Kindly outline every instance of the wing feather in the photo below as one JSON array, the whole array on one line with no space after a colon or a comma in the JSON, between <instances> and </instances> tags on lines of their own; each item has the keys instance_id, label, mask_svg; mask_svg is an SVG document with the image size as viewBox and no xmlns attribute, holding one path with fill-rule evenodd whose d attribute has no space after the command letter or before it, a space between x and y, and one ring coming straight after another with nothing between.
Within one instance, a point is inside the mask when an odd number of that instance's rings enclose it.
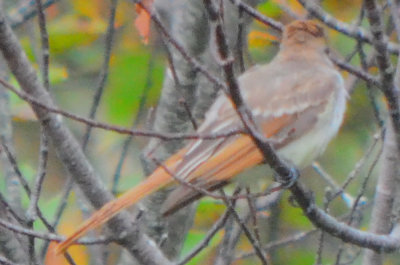
<instances>
[{"instance_id":1,"label":"wing feather","mask_svg":"<svg viewBox=\"0 0 400 265\"><path fill-rule=\"evenodd\" d=\"M299 71L298 64L291 74L291 61L284 65L286 71L283 72L276 68L273 63L263 66L258 66L239 77L239 83L244 98L253 114L256 121L263 130L264 134L276 148L280 148L307 133L317 121L319 113L325 108L332 95L338 88L342 88L341 80L337 78L337 73L330 68L324 67L318 68L313 74L308 71ZM206 189L216 186L219 182L227 183L231 177L262 162L263 158L249 136L232 136L225 139L207 140L197 140L192 142L186 150L189 150L175 168L174 173L185 180ZM198 130L201 133L218 133L243 127L232 102L225 96L221 95L207 112L205 120ZM169 205L170 209L183 202L179 201L185 197L192 197L198 194L194 190L192 195L188 196L187 187L177 189L187 191L181 196L173 196L179 199L174 202L170 200Z\"/></svg>"}]
</instances>

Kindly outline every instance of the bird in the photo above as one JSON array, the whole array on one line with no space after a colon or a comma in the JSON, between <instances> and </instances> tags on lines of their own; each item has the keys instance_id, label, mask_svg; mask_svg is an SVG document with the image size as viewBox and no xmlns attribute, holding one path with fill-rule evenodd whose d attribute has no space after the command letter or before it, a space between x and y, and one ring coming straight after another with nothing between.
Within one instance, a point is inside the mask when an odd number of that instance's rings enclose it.
<instances>
[{"instance_id":1,"label":"bird","mask_svg":"<svg viewBox=\"0 0 400 265\"><path fill-rule=\"evenodd\" d=\"M275 57L266 65L255 65L247 70L237 78L240 92L258 127L281 158L292 163L300 170L312 163L326 148L328 144L338 132L344 117L348 95L341 75L327 55L327 45L324 30L318 23L312 20L295 20L284 27L279 50ZM136 203L153 192L176 183L176 178L200 188L212 191L234 181L235 177L256 167L264 162L264 157L248 134L235 134L228 137L213 139L204 139L200 138L191 140L181 149L161 164L146 179L117 198L109 202L97 211L64 241L57 245L56 252L60 254L88 231L102 225L119 212ZM245 128L232 101L226 93L220 93L205 115L204 121L197 129L198 134L216 134ZM178 185L165 202L164 212L168 213L198 198L203 194L186 185Z\"/></svg>"}]
</instances>

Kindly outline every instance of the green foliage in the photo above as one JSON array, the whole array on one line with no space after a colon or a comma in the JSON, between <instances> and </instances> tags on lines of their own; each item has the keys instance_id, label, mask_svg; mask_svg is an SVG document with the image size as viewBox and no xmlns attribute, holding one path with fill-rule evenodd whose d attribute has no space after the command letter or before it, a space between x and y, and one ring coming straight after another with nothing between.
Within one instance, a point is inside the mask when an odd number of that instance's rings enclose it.
<instances>
[{"instance_id":1,"label":"green foliage","mask_svg":"<svg viewBox=\"0 0 400 265\"><path fill-rule=\"evenodd\" d=\"M154 104L158 96L161 85L163 74L163 63L160 57L153 57L154 65L149 73L148 66L150 57L148 49L138 48L134 50L123 50L117 51L113 59L110 71L110 80L104 95L107 108L106 112L109 119L113 122L125 124L129 126L138 109L143 94L145 90L150 90L148 102Z\"/></svg>"},{"instance_id":2,"label":"green foliage","mask_svg":"<svg viewBox=\"0 0 400 265\"><path fill-rule=\"evenodd\" d=\"M212 253L222 238L222 232L218 232L213 238L207 246L206 248L202 250L199 255L197 255L188 263L189 265L204 264ZM203 231L191 230L188 234L184 243L184 245L181 256L184 257L184 256L192 251L194 247L196 247L203 239L205 235L205 231Z\"/></svg>"},{"instance_id":3,"label":"green foliage","mask_svg":"<svg viewBox=\"0 0 400 265\"><path fill-rule=\"evenodd\" d=\"M272 1L266 1L259 5L258 10L264 14L269 17L276 17L282 13L282 11L278 4Z\"/></svg>"}]
</instances>

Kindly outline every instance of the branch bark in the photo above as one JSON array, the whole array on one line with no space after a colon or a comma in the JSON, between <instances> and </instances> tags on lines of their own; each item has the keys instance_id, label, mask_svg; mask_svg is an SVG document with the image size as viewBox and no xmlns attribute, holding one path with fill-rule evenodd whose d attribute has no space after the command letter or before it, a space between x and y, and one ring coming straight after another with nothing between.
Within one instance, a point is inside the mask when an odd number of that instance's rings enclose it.
<instances>
[{"instance_id":1,"label":"branch bark","mask_svg":"<svg viewBox=\"0 0 400 265\"><path fill-rule=\"evenodd\" d=\"M154 131L166 133L193 131L193 117L196 124L202 120L205 112L212 103L220 86L214 83L203 75L198 75L198 68L190 61L174 46L168 43L167 48L170 55L170 64L166 71L161 98L157 108L156 118L154 124ZM170 3L176 7L171 14L163 10L163 26L167 25L167 21L171 24L170 35L192 59L198 58L208 72L218 77L221 76L221 69L214 59L214 54L210 48L209 23L202 1L192 0L175 0ZM183 209L164 220L159 215L159 209L169 192L162 191L150 196L146 203L146 208L150 210L146 215L149 233L158 242L162 235L168 233L168 237L163 244L163 248L167 256L172 258L177 256L182 245L184 237L191 226L194 213L194 206ZM164 143L152 138L143 155L146 167L146 173L150 173L155 167L152 161L162 161L180 148L184 142L180 140ZM243 22L244 29L241 35L245 36L250 20L248 16L240 22L238 18L238 9L228 1L223 1L226 18L225 28L229 38L229 47L235 47L237 43L238 24ZM247 1L252 7L258 2L254 0ZM156 151L151 158L150 154L156 147ZM184 104L192 108L187 109Z\"/></svg>"},{"instance_id":2,"label":"branch bark","mask_svg":"<svg viewBox=\"0 0 400 265\"><path fill-rule=\"evenodd\" d=\"M398 163L398 151L396 143L396 139L392 124L388 120L382 156L382 162L380 174L376 188L374 206L371 215L371 219L369 232L377 234L388 234L392 227L392 213L394 198L395 198L394 194L396 190L396 178L399 172ZM367 265L378 265L383 263L383 255L378 252L370 250L365 250L362 264Z\"/></svg>"},{"instance_id":3,"label":"branch bark","mask_svg":"<svg viewBox=\"0 0 400 265\"><path fill-rule=\"evenodd\" d=\"M61 117L35 105L31 106L38 118L42 123L53 144L59 158L94 207L99 208L113 198L110 192L108 192L83 153L79 144L69 130L64 124ZM0 49L11 71L14 75L22 89L31 96L50 106L55 105L49 94L40 83L34 69L28 60L15 35L6 20L1 9L0 14ZM138 229L136 225L132 225L130 216L125 212L117 216L111 221L109 226L114 234L121 237L119 243L129 250L129 252L144 264L170 264L151 240Z\"/></svg>"}]
</instances>

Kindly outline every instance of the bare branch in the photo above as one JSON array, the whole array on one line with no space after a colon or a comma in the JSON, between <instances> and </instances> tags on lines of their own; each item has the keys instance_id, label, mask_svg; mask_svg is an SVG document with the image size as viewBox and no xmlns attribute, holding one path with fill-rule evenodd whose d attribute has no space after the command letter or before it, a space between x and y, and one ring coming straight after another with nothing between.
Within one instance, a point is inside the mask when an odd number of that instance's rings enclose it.
<instances>
[{"instance_id":1,"label":"bare branch","mask_svg":"<svg viewBox=\"0 0 400 265\"><path fill-rule=\"evenodd\" d=\"M90 125L90 126L123 134L146 137L158 138L158 139L167 141L171 140L194 139L202 139L209 140L221 138L225 138L231 136L244 133L244 131L240 129L229 131L225 133L211 134L183 133L164 133L151 131L130 129L118 126L114 126L107 123L100 122L76 115L53 106L47 104L36 99L23 91L19 91L3 79L0 78L0 83L5 87L13 92L19 96L20 98L25 100L31 104L50 112L59 114L74 120Z\"/></svg>"},{"instance_id":2,"label":"bare branch","mask_svg":"<svg viewBox=\"0 0 400 265\"><path fill-rule=\"evenodd\" d=\"M302 4L305 9L322 22L328 26L348 36L374 45L374 32L371 33L362 28L357 26L358 25L352 26L347 24L343 22L338 20L329 14L324 11L321 7L309 0L298 0L299 3ZM400 49L400 45L393 43L385 43L385 49L388 49L390 52L398 54Z\"/></svg>"},{"instance_id":3,"label":"bare branch","mask_svg":"<svg viewBox=\"0 0 400 265\"><path fill-rule=\"evenodd\" d=\"M36 0L27 0L29 1L24 1L24 3L20 6L14 10L10 11L10 15L8 18L10 24L12 28L16 28L20 26L30 19L36 16L37 14L37 9L35 3ZM42 9L45 9L51 6L59 1L60 0L45 0L42 5Z\"/></svg>"},{"instance_id":4,"label":"bare branch","mask_svg":"<svg viewBox=\"0 0 400 265\"><path fill-rule=\"evenodd\" d=\"M93 205L98 209L113 198L111 194L107 191L83 153L75 138L58 117L58 116L42 108L32 105L33 110L44 125L46 131L52 141L55 148L60 159ZM47 105L53 107L54 103L46 90L39 82L37 76L10 27L6 21L4 15L0 12L0 49L9 66L10 70L14 74L22 89L36 99L40 99ZM139 231L130 221L131 219L127 213L121 213L110 222L110 227L116 235L123 235L125 236L118 242L129 250L136 258L147 264L168 264L170 263L150 239Z\"/></svg>"}]
</instances>

